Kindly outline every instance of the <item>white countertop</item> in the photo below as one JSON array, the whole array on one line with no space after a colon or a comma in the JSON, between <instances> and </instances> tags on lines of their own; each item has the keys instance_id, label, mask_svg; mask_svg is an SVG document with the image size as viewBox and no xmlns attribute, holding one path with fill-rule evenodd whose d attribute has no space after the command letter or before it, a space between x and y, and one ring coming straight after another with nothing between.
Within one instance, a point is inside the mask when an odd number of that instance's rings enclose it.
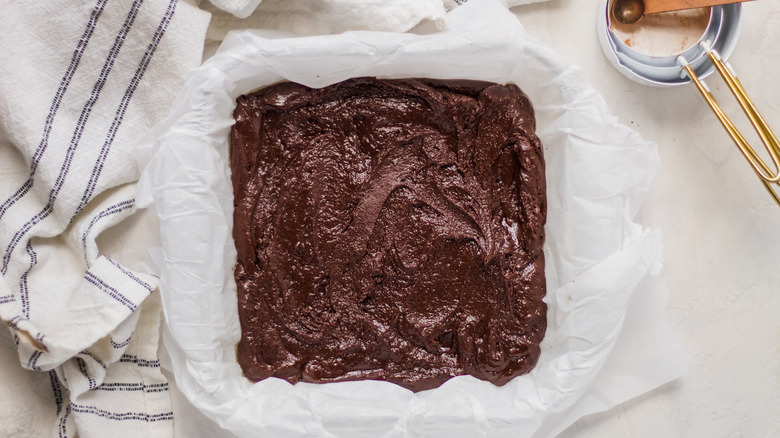
<instances>
[{"instance_id":1,"label":"white countertop","mask_svg":"<svg viewBox=\"0 0 780 438\"><path fill-rule=\"evenodd\" d=\"M560 436L565 438L656 437L780 437L780 287L780 212L692 85L669 89L648 88L627 80L611 66L603 55L596 36L596 18L600 0L553 0L512 9L531 35L546 44L582 69L587 80L602 94L615 115L647 139L657 141L663 168L638 216L644 226L662 230L665 263L661 276L670 290L667 316L691 357L687 376L610 410L581 419ZM742 34L730 60L763 116L780 132L780 1L764 0L744 4ZM172 382L176 437L229 437L182 398ZM706 81L752 144L760 144L720 79L713 76ZM30 376L13 366L15 354L0 354L0 378L6 391L23 390ZM152 226L136 218L133 227ZM3 351L13 349L3 337Z\"/></svg>"},{"instance_id":2,"label":"white countertop","mask_svg":"<svg viewBox=\"0 0 780 438\"><path fill-rule=\"evenodd\" d=\"M599 0L555 1L512 9L530 33L581 68L589 82L603 95L615 116L646 138L657 142L662 162L662 169L638 217L642 224L663 231L664 267L662 274L671 292L667 311L672 327L681 338L691 358L689 373L683 378L604 413L583 418L560 436L568 438L611 437L761 437L780 436L780 219L780 211L692 85L666 89L649 88L631 82L612 68L602 53L594 31ZM760 111L776 132L780 132L780 2L764 0L744 4L741 36L730 61ZM706 82L752 144L761 145L720 78L712 75Z\"/></svg>"}]
</instances>

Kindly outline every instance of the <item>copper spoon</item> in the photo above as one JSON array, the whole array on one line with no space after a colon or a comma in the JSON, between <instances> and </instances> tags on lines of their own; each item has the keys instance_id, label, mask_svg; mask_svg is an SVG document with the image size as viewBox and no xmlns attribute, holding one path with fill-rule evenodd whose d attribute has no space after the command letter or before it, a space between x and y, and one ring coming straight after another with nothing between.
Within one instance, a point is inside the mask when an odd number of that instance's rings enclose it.
<instances>
[{"instance_id":1,"label":"copper spoon","mask_svg":"<svg viewBox=\"0 0 780 438\"><path fill-rule=\"evenodd\" d=\"M671 11L736 3L750 0L614 0L611 10L613 18L617 21L624 24L631 24L636 22L644 16L644 15Z\"/></svg>"}]
</instances>

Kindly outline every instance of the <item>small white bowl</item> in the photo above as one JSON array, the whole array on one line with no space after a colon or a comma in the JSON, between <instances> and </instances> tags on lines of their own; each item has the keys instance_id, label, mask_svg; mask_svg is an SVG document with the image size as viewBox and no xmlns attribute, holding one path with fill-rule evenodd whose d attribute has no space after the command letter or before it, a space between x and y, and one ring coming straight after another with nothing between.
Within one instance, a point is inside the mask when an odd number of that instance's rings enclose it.
<instances>
[{"instance_id":1,"label":"small white bowl","mask_svg":"<svg viewBox=\"0 0 780 438\"><path fill-rule=\"evenodd\" d=\"M677 57L682 54L700 78L704 78L716 70L707 59L706 53L699 43L704 42L719 52L724 60L732 53L737 41L740 29L741 7L740 3L712 7L707 26L696 44L678 54L667 56L652 56L638 52L624 43L610 27L612 0L602 0L597 23L599 40L606 56L613 66L626 77L640 84L659 87L666 87L686 84L691 82L677 62Z\"/></svg>"}]
</instances>

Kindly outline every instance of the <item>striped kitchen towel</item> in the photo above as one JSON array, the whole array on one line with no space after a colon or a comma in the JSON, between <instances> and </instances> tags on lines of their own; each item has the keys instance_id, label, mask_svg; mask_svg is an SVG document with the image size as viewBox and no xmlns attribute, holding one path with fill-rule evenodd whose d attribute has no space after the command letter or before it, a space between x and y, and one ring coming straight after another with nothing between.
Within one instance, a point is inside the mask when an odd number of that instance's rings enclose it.
<instances>
[{"instance_id":1,"label":"striped kitchen towel","mask_svg":"<svg viewBox=\"0 0 780 438\"><path fill-rule=\"evenodd\" d=\"M0 239L0 319L9 326L15 340L21 366L41 373L50 385L56 417L50 429L52 436L113 437L172 436L172 412L165 379L160 371L157 356L160 305L155 292L157 280L154 276L133 270L99 253L95 237L134 212L134 188L138 173L131 151L138 138L165 116L189 69L200 63L209 15L189 4L172 0L0 0ZM25 436L23 425L16 428Z\"/></svg>"}]
</instances>

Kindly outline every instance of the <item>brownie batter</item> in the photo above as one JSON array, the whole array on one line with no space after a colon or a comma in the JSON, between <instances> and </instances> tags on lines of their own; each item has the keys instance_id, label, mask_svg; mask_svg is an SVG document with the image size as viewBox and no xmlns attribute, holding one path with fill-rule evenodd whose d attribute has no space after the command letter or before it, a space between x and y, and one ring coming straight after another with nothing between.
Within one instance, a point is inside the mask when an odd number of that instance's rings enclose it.
<instances>
[{"instance_id":1,"label":"brownie batter","mask_svg":"<svg viewBox=\"0 0 780 438\"><path fill-rule=\"evenodd\" d=\"M232 179L235 197L234 238L238 255L235 272L242 337L237 347L238 361L248 379L259 380L274 376L294 382L328 382L365 379L387 380L416 391L437 387L453 376L467 374L501 385L535 367L546 325L543 240L546 215L546 192L543 156L530 100L517 86L458 80L355 78L317 90L286 81L239 98L231 138Z\"/></svg>"}]
</instances>

